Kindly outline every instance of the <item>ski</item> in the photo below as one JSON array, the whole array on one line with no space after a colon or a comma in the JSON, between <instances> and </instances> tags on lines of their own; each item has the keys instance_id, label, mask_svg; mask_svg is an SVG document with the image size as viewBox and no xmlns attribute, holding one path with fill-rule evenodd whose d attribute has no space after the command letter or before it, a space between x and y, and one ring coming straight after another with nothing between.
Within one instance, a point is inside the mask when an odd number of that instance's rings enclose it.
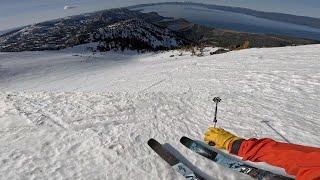
<instances>
[{"instance_id":1,"label":"ski","mask_svg":"<svg viewBox=\"0 0 320 180\"><path fill-rule=\"evenodd\" d=\"M182 137L180 140L181 143L188 148L193 151L213 161L218 164L236 171L250 176L255 179L262 180L292 180L292 178L280 175L267 171L248 165L241 161L225 153L222 153L215 149L209 146L210 147L208 147L203 144L199 142L186 137Z\"/></svg>"},{"instance_id":2,"label":"ski","mask_svg":"<svg viewBox=\"0 0 320 180\"><path fill-rule=\"evenodd\" d=\"M163 147L160 143L153 139L151 139L148 141L148 145L164 160L171 166L179 173L183 176L188 180L204 180L206 179L202 177L194 172L183 163L180 161L172 154Z\"/></svg>"}]
</instances>

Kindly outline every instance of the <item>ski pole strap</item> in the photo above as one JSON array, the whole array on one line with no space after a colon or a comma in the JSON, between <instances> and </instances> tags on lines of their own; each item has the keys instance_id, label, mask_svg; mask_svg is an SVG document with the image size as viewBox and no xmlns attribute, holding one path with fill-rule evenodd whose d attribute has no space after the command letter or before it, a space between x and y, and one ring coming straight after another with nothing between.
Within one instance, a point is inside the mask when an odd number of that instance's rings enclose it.
<instances>
[{"instance_id":1,"label":"ski pole strap","mask_svg":"<svg viewBox=\"0 0 320 180\"><path fill-rule=\"evenodd\" d=\"M244 140L245 139L241 139L233 141L232 146L230 152L232 154L238 155L239 150L241 145Z\"/></svg>"}]
</instances>

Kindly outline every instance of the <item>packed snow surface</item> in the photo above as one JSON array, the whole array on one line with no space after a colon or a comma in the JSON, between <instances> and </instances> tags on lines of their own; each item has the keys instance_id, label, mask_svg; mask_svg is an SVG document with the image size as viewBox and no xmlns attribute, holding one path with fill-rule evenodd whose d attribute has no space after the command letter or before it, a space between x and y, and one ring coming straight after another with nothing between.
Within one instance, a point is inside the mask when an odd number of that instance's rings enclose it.
<instances>
[{"instance_id":1,"label":"packed snow surface","mask_svg":"<svg viewBox=\"0 0 320 180\"><path fill-rule=\"evenodd\" d=\"M222 98L218 112L218 125L241 137L247 138L254 137L259 138L270 137L280 141L319 147L320 113L320 45L262 49L251 49L210 56L207 48L204 57L191 56L188 52L178 57L179 51L139 54L132 52L111 52L104 54L95 54L82 51L83 47L61 51L45 52L0 53L0 179L184 179L147 147L148 138L154 138L165 144L169 150L183 157L183 161L194 165L197 172L210 179L249 179L248 177L221 167L191 152L179 143L179 139L184 136L202 140L203 134L212 123L214 110L213 97L218 96ZM260 163L261 167L284 173L279 169Z\"/></svg>"}]
</instances>

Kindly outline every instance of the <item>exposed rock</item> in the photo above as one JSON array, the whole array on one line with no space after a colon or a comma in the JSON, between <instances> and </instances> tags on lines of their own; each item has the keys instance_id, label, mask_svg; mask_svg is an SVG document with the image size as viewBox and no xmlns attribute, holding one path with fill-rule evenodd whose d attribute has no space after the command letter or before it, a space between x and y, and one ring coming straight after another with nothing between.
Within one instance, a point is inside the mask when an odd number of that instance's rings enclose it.
<instances>
[{"instance_id":1,"label":"exposed rock","mask_svg":"<svg viewBox=\"0 0 320 180\"><path fill-rule=\"evenodd\" d=\"M225 53L230 51L225 49L219 48L221 49L219 49L214 52L210 52L210 55L220 54Z\"/></svg>"}]
</instances>

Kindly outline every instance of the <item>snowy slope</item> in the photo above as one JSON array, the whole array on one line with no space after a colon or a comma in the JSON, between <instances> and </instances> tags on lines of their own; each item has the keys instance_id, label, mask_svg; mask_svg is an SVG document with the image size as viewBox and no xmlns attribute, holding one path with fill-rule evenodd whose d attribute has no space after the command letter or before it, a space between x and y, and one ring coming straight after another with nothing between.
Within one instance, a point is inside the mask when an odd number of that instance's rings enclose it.
<instances>
[{"instance_id":1,"label":"snowy slope","mask_svg":"<svg viewBox=\"0 0 320 180\"><path fill-rule=\"evenodd\" d=\"M201 173L212 179L247 179L247 176L236 174L230 170L219 167L191 152L179 144L180 137L185 135L197 139L202 139L207 127L212 125L214 105L211 98L219 95L222 99L218 114L218 125L244 138L255 137L271 137L277 140L320 147L319 135L320 125L319 119L320 89L319 45L308 46L243 50L209 57L209 50L204 57L193 57L186 53L182 56L168 57L172 55L178 55L178 51L162 53L137 54L133 52L120 53L112 52L104 54L80 53L82 48L53 52L0 53L0 179L134 179L182 179L146 145L147 140L152 137L164 143L169 143L199 169ZM261 166L273 169L262 162Z\"/></svg>"}]
</instances>

